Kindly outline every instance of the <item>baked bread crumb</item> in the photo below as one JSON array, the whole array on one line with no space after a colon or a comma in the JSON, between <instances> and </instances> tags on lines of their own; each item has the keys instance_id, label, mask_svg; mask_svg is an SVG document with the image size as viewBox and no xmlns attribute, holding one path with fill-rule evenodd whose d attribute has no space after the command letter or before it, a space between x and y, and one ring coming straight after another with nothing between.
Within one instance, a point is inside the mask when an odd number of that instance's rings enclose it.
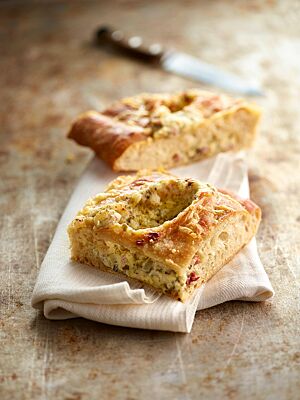
<instances>
[{"instance_id":1,"label":"baked bread crumb","mask_svg":"<svg viewBox=\"0 0 300 400\"><path fill-rule=\"evenodd\" d=\"M250 200L244 200L222 191L208 184L192 179L183 179L161 171L142 171L135 176L120 176L110 184L105 192L99 194L88 201L69 226L68 230L71 246L71 256L73 260L107 271L120 273L126 276L152 286L161 292L183 302L192 295L195 289L208 280L218 271L244 246L250 241L257 231L261 216L260 208Z\"/></svg>"},{"instance_id":2,"label":"baked bread crumb","mask_svg":"<svg viewBox=\"0 0 300 400\"><path fill-rule=\"evenodd\" d=\"M190 163L212 156L220 152L238 150L251 146L254 140L257 126L260 116L260 111L257 106L241 99L235 99L223 94L219 95L194 89L172 94L142 94L120 100L102 112L91 111L83 114L76 119L68 134L69 138L75 140L78 144L92 148L98 156L110 165L115 171L135 171L144 168L154 169L162 167L168 168Z\"/></svg>"}]
</instances>

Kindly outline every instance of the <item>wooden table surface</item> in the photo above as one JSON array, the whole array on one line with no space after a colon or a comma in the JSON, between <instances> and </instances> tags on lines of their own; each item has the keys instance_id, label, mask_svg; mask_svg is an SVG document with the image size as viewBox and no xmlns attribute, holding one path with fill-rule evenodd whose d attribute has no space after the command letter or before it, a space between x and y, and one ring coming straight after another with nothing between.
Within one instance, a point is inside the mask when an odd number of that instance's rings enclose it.
<instances>
[{"instance_id":1,"label":"wooden table surface","mask_svg":"<svg viewBox=\"0 0 300 400\"><path fill-rule=\"evenodd\" d=\"M0 2L0 29L1 145L0 149L1 175L1 210L0 275L1 295L0 396L1 400L20 399L82 399L300 399L299 297L300 197L299 175L300 129L300 3L291 1L127 1ZM257 101L265 110L260 135L249 159L252 198L263 208L263 219L258 235L259 253L277 294L272 301L258 304L231 302L197 313L191 334L180 334L120 328L81 319L62 321L49 321L30 306L30 298L40 265L53 236L58 221L78 179L92 156L90 151L79 147L64 138L69 124L75 114L91 108L99 109L114 99L143 91L167 91L196 86L193 83L95 48L90 43L91 33L101 23L109 23L133 33L188 51L210 62L247 78L257 77L265 89L267 95Z\"/></svg>"}]
</instances>

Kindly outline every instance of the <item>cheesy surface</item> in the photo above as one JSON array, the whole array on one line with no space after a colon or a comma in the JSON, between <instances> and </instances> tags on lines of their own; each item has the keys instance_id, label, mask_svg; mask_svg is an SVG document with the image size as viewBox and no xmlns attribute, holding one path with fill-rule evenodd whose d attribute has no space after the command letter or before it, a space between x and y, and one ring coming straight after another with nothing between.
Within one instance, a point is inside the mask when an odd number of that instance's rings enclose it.
<instances>
[{"instance_id":1,"label":"cheesy surface","mask_svg":"<svg viewBox=\"0 0 300 400\"><path fill-rule=\"evenodd\" d=\"M260 216L259 208L252 203L239 201L209 185L192 179L182 179L162 171L142 171L134 176L122 176L113 181L104 193L100 193L88 201L85 206L77 215L68 228L71 245L72 259L77 261L116 273L120 273L152 286L173 297L183 301L203 282L207 281L231 257L248 241L255 230ZM250 224L254 224L252 229Z\"/></svg>"},{"instance_id":2,"label":"cheesy surface","mask_svg":"<svg viewBox=\"0 0 300 400\"><path fill-rule=\"evenodd\" d=\"M207 119L218 112L223 111L242 102L238 99L233 99L223 94L219 95L194 89L183 92L172 94L149 94L147 93L136 96L123 99L113 105L102 112L102 114L110 117L117 121L125 123L131 126L137 126L143 128L144 134L155 138L167 137L171 134L179 134L183 132L185 127L192 129L193 123L196 128L203 119Z\"/></svg>"},{"instance_id":3,"label":"cheesy surface","mask_svg":"<svg viewBox=\"0 0 300 400\"><path fill-rule=\"evenodd\" d=\"M107 192L98 195L91 199L79 213L77 219L81 216L93 218L94 223L97 228L111 227L117 224L123 226L125 230L131 228L135 230L156 227L173 218L197 199L197 194L201 189L201 185L197 182L189 179L185 180L170 176L158 181L142 178L134 180L124 189L119 190L110 187Z\"/></svg>"}]
</instances>

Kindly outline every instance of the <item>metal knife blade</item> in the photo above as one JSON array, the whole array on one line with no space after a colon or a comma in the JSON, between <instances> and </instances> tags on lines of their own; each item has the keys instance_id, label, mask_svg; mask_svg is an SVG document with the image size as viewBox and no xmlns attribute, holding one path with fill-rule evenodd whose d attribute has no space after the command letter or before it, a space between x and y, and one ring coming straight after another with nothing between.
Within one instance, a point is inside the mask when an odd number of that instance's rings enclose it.
<instances>
[{"instance_id":1,"label":"metal knife blade","mask_svg":"<svg viewBox=\"0 0 300 400\"><path fill-rule=\"evenodd\" d=\"M162 57L160 62L163 68L167 71L193 80L200 81L206 84L216 86L225 90L249 96L262 96L263 92L259 87L248 82L232 74L223 71L209 64L203 62L198 59L197 58L187 54L178 52L171 52L166 54Z\"/></svg>"},{"instance_id":2,"label":"metal knife blade","mask_svg":"<svg viewBox=\"0 0 300 400\"><path fill-rule=\"evenodd\" d=\"M126 37L122 31L103 26L98 29L96 33L96 40L98 45L110 45L120 52L150 63L161 66L166 71L194 80L207 84L216 86L226 90L244 95L253 96L259 96L263 95L262 90L257 86L243 80L235 75L224 72L213 66L205 63L190 55L180 52L164 50L160 44L153 44L149 46L145 46L141 37L138 36Z\"/></svg>"}]
</instances>

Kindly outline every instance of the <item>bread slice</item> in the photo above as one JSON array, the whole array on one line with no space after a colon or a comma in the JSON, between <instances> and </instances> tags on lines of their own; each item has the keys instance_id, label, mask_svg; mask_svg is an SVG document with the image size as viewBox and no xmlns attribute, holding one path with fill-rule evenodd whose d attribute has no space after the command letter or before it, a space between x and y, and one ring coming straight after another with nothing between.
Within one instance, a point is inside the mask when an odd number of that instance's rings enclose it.
<instances>
[{"instance_id":1,"label":"bread slice","mask_svg":"<svg viewBox=\"0 0 300 400\"><path fill-rule=\"evenodd\" d=\"M194 292L195 288L208 280L232 258L256 233L261 217L260 208L249 200L241 200L233 195L227 194L208 184L192 179L182 179L164 172L152 172L144 171L134 176L122 176L113 181L106 191L89 200L70 225L68 231L71 244L71 256L73 260L112 272L117 272L152 286L161 292L184 302Z\"/></svg>"},{"instance_id":2,"label":"bread slice","mask_svg":"<svg viewBox=\"0 0 300 400\"><path fill-rule=\"evenodd\" d=\"M98 156L106 162L116 171L134 171L144 168L154 169L162 167L167 168L190 163L229 150L237 150L251 146L254 140L257 126L260 116L260 110L254 105L242 100L237 100L230 97L197 90L188 90L183 92L174 94L142 94L134 97L126 98L112 105L101 113L92 111L83 114L75 121L70 130L68 136L80 144L92 148Z\"/></svg>"}]
</instances>

